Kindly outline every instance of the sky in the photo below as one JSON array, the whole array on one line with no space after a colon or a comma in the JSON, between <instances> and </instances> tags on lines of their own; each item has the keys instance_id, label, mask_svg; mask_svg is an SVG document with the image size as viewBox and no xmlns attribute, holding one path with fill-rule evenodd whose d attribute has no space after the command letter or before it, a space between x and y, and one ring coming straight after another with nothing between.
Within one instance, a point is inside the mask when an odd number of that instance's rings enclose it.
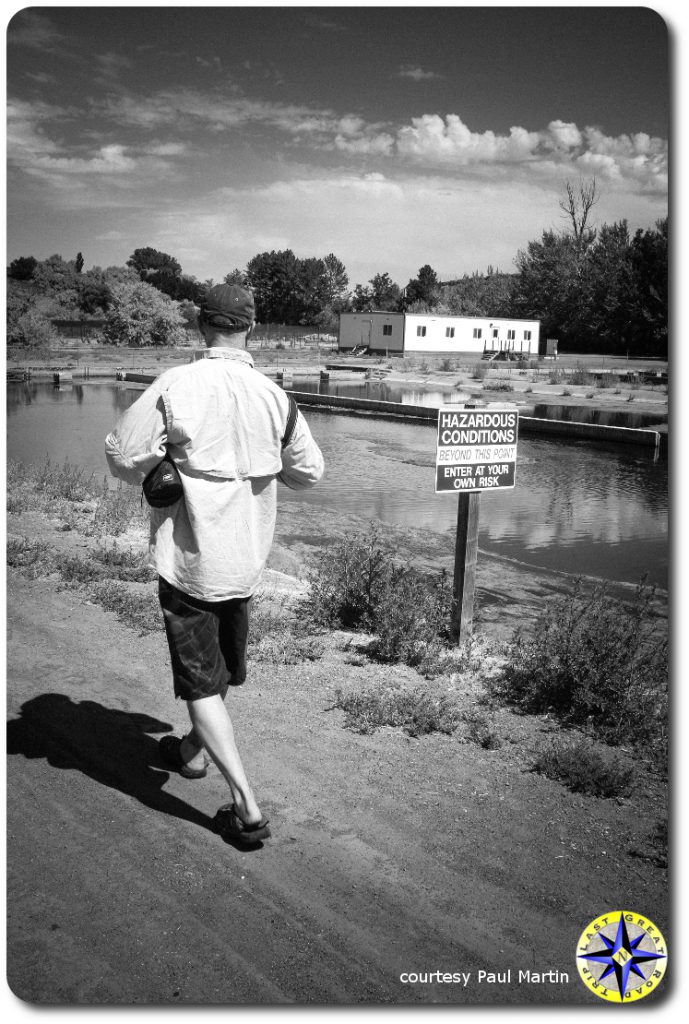
<instances>
[{"instance_id":1,"label":"sky","mask_svg":"<svg viewBox=\"0 0 689 1024\"><path fill-rule=\"evenodd\" d=\"M385 272L402 286L428 263L443 281L490 267L512 273L516 254L545 230L568 228L560 207L565 184L596 180L595 225L627 219L631 230L650 227L667 214L671 43L664 18L644 6L288 6L53 6L21 9L7 28L7 257L84 254L85 267L123 265L137 247L151 246L175 256L186 274L217 281L263 251L290 249L301 258L334 254L345 264L351 288Z\"/></svg>"}]
</instances>

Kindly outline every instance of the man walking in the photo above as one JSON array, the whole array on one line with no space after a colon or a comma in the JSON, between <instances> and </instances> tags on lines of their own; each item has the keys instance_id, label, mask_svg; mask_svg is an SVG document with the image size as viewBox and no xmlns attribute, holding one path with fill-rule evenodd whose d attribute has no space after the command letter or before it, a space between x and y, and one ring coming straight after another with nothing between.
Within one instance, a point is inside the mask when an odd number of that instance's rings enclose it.
<instances>
[{"instance_id":1,"label":"man walking","mask_svg":"<svg viewBox=\"0 0 689 1024\"><path fill-rule=\"evenodd\" d=\"M278 480L293 489L312 487L323 475L323 457L303 418L286 392L256 370L245 345L255 318L252 293L235 285L221 285L211 288L200 308L199 326L207 347L204 359L165 371L124 414L104 444L110 472L127 482L139 485L167 454L179 473L184 495L169 508L151 509L149 557L159 576L159 594L171 656L175 695L186 702L192 728L184 738L166 737L160 741L161 757L188 779L206 776L206 751L228 782L233 800L218 811L214 826L223 837L251 846L271 834L246 777L224 701L228 687L241 685L245 681L250 599L259 582L274 536Z\"/></svg>"}]
</instances>

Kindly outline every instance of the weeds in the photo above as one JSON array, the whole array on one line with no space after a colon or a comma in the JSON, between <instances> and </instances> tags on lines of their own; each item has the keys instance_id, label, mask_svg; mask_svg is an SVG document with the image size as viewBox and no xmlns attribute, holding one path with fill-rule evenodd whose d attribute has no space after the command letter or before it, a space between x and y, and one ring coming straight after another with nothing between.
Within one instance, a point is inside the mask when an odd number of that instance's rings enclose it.
<instances>
[{"instance_id":1,"label":"weeds","mask_svg":"<svg viewBox=\"0 0 689 1024\"><path fill-rule=\"evenodd\" d=\"M90 552L90 557L68 556L60 560L58 568L63 581L70 585L82 585L109 580L118 580L123 582L140 583L152 582L156 577L155 571L148 566L146 556L142 554L135 554L127 549L121 549L114 545L101 545Z\"/></svg>"},{"instance_id":2,"label":"weeds","mask_svg":"<svg viewBox=\"0 0 689 1024\"><path fill-rule=\"evenodd\" d=\"M461 723L461 716L455 700L449 694L434 694L427 689L419 688L408 690L375 687L365 691L344 695L341 690L337 689L334 707L343 710L345 715L345 727L360 733L369 734L384 726L401 727L407 734L415 737L436 732L452 734Z\"/></svg>"},{"instance_id":3,"label":"weeds","mask_svg":"<svg viewBox=\"0 0 689 1024\"><path fill-rule=\"evenodd\" d=\"M538 751L533 766L533 770L553 780L563 782L571 791L604 798L627 796L631 793L635 767L620 753L584 737L576 739L559 738L552 741Z\"/></svg>"},{"instance_id":4,"label":"weeds","mask_svg":"<svg viewBox=\"0 0 689 1024\"><path fill-rule=\"evenodd\" d=\"M489 366L485 363L481 362L476 364L475 364L471 372L471 378L478 380L484 380L489 372Z\"/></svg>"},{"instance_id":5,"label":"weeds","mask_svg":"<svg viewBox=\"0 0 689 1024\"><path fill-rule=\"evenodd\" d=\"M461 715L467 727L467 734L470 741L487 750L499 749L502 745L502 741L493 723L485 713L477 710L472 710Z\"/></svg>"},{"instance_id":6,"label":"weeds","mask_svg":"<svg viewBox=\"0 0 689 1024\"><path fill-rule=\"evenodd\" d=\"M48 544L42 541L24 537L8 539L6 555L7 565L18 570L27 578L34 579L50 575L54 570L54 556Z\"/></svg>"},{"instance_id":7,"label":"weeds","mask_svg":"<svg viewBox=\"0 0 689 1024\"><path fill-rule=\"evenodd\" d=\"M274 664L292 665L307 661L316 661L322 657L324 650L324 644L316 638L297 637L287 628L283 628L264 635L257 640L251 642L251 655L254 660L270 662Z\"/></svg>"},{"instance_id":8,"label":"weeds","mask_svg":"<svg viewBox=\"0 0 689 1024\"><path fill-rule=\"evenodd\" d=\"M88 500L93 497L95 490L93 473L87 476L83 468L72 465L66 459L61 468L52 464L50 458L46 457L45 463L33 471L29 471L29 478L35 490L43 493L51 499L63 499L71 502Z\"/></svg>"},{"instance_id":9,"label":"weeds","mask_svg":"<svg viewBox=\"0 0 689 1024\"><path fill-rule=\"evenodd\" d=\"M164 626L158 601L153 593L143 594L133 593L123 584L111 581L94 585L92 592L93 600L102 606L105 610L114 612L124 624L139 631L140 635L160 630Z\"/></svg>"},{"instance_id":10,"label":"weeds","mask_svg":"<svg viewBox=\"0 0 689 1024\"><path fill-rule=\"evenodd\" d=\"M132 525L139 525L142 529L148 522L148 507L142 507L140 493L133 488L125 486L120 482L117 490L110 490L105 480L97 501L93 520L90 531L91 535L100 536L105 535L117 537L131 529Z\"/></svg>"},{"instance_id":11,"label":"weeds","mask_svg":"<svg viewBox=\"0 0 689 1024\"><path fill-rule=\"evenodd\" d=\"M510 392L514 391L513 385L508 381L503 381L497 380L495 381L489 381L484 383L483 387L485 391L506 392Z\"/></svg>"},{"instance_id":12,"label":"weeds","mask_svg":"<svg viewBox=\"0 0 689 1024\"><path fill-rule=\"evenodd\" d=\"M278 601L271 595L259 594L252 600L249 641L251 656L254 660L289 665L321 659L324 651L324 644L316 638L304 634L288 608L284 598Z\"/></svg>"},{"instance_id":13,"label":"weeds","mask_svg":"<svg viewBox=\"0 0 689 1024\"><path fill-rule=\"evenodd\" d=\"M92 553L92 557L106 569L109 576L124 582L146 583L154 581L157 577L156 571L149 566L147 553L143 552L137 553L127 548L120 548L115 543L111 545L103 544L95 548Z\"/></svg>"},{"instance_id":14,"label":"weeds","mask_svg":"<svg viewBox=\"0 0 689 1024\"><path fill-rule=\"evenodd\" d=\"M494 692L522 711L539 713L552 712L566 724L586 727L606 742L632 744L664 764L667 752L668 670L668 646L665 632L661 635L651 610L654 591L643 583L638 586L634 599L628 603L613 600L606 595L604 586L586 592L580 579L569 594L549 605L530 633L516 630L508 650L507 663L500 677L490 684Z\"/></svg>"}]
</instances>

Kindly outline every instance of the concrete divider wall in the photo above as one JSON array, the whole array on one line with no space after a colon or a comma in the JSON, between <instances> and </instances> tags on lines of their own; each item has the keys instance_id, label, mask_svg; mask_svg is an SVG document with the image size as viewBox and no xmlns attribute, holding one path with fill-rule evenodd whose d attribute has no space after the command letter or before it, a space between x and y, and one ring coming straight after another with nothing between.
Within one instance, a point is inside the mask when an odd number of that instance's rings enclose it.
<instances>
[{"instance_id":1,"label":"concrete divider wall","mask_svg":"<svg viewBox=\"0 0 689 1024\"><path fill-rule=\"evenodd\" d=\"M519 415L519 428L521 432L552 435L611 443L640 445L656 448L660 445L660 433L655 430L553 420ZM433 425L437 423L438 407L413 405L345 396L325 395L309 392L299 392L289 389L298 405L309 406L389 418L409 418L423 421ZM141 373L125 372L118 379L140 383L152 383L156 376Z\"/></svg>"},{"instance_id":2,"label":"concrete divider wall","mask_svg":"<svg viewBox=\"0 0 689 1024\"><path fill-rule=\"evenodd\" d=\"M658 447L661 435L655 430L552 420L519 415L519 432L557 435L572 438ZM437 423L438 407L409 405L398 403L350 397L322 395L306 392L290 391L299 405L312 406L363 413L383 415L387 417L420 419L433 424Z\"/></svg>"}]
</instances>

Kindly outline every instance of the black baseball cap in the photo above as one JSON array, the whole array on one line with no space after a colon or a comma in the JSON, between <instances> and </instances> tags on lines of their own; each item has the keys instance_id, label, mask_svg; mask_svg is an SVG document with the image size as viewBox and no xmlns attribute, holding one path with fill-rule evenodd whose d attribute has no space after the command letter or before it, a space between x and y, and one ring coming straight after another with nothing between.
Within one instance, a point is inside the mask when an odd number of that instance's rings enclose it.
<instances>
[{"instance_id":1,"label":"black baseball cap","mask_svg":"<svg viewBox=\"0 0 689 1024\"><path fill-rule=\"evenodd\" d=\"M201 303L200 314L201 320L213 327L241 330L251 327L254 321L255 307L253 295L250 291L237 285L222 284L214 286L210 289Z\"/></svg>"}]
</instances>

